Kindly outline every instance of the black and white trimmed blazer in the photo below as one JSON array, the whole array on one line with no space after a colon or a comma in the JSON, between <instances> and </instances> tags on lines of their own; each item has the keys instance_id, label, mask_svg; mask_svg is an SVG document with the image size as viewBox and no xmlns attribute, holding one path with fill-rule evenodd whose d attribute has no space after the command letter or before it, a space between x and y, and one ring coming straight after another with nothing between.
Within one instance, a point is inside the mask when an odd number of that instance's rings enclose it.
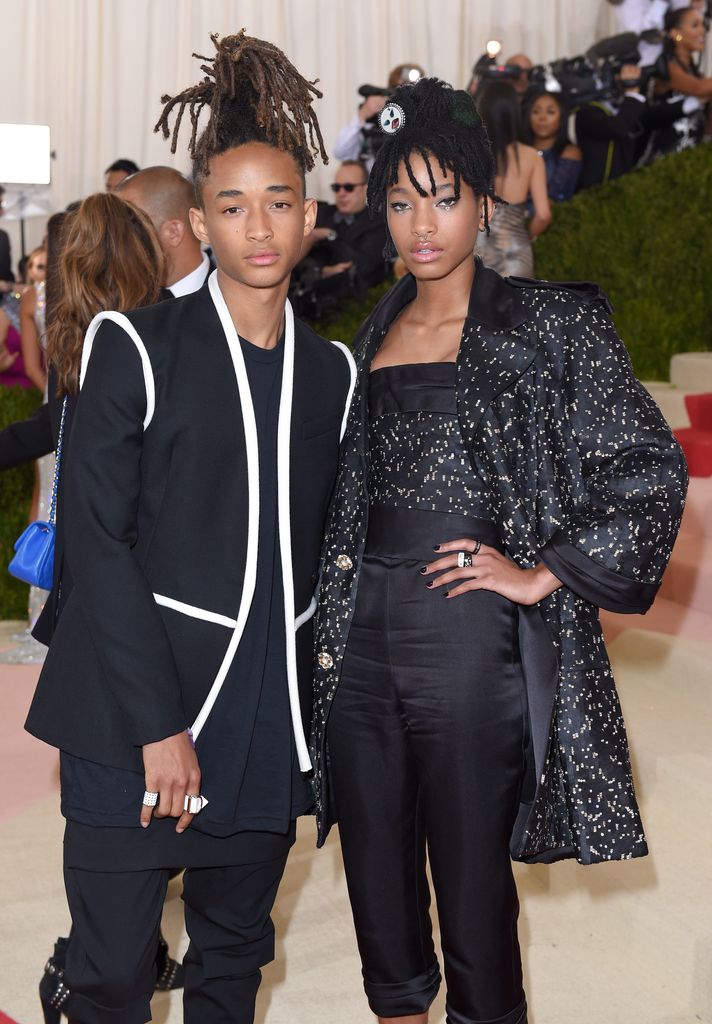
<instances>
[{"instance_id":1,"label":"black and white trimmed blazer","mask_svg":"<svg viewBox=\"0 0 712 1024\"><path fill-rule=\"evenodd\" d=\"M101 764L142 769L141 746L190 727L197 741L231 669L249 613L256 581L260 504L257 431L246 369L239 339L214 272L206 289L128 314L104 311L93 320L85 339L79 396L66 465L64 518L67 555L75 585L58 623L27 720L27 730L52 745ZM312 639L311 621L325 518L337 472L339 448L355 378L354 361L345 346L325 341L294 316L286 303L284 365L278 424L278 526L283 575L288 685L296 747L302 771L311 768L305 737L310 714Z\"/></svg>"}]
</instances>

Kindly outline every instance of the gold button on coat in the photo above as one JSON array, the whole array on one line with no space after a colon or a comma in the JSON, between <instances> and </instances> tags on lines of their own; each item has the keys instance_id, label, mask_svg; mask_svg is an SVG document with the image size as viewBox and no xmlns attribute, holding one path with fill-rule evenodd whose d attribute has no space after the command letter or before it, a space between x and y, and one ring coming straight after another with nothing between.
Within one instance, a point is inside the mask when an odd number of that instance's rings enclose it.
<instances>
[{"instance_id":1,"label":"gold button on coat","mask_svg":"<svg viewBox=\"0 0 712 1024\"><path fill-rule=\"evenodd\" d=\"M327 670L333 667L333 659L327 652L323 651L318 654L318 661L321 668Z\"/></svg>"},{"instance_id":2,"label":"gold button on coat","mask_svg":"<svg viewBox=\"0 0 712 1024\"><path fill-rule=\"evenodd\" d=\"M353 563L351 558L347 554L341 553L336 559L336 565L342 570L348 570L353 567Z\"/></svg>"}]
</instances>

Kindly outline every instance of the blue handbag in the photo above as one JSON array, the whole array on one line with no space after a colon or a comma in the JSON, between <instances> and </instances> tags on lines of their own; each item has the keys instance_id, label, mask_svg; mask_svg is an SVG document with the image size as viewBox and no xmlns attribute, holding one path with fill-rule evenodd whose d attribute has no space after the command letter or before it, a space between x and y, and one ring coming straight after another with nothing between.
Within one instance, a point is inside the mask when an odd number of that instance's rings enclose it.
<instances>
[{"instance_id":1,"label":"blue handbag","mask_svg":"<svg viewBox=\"0 0 712 1024\"><path fill-rule=\"evenodd\" d=\"M59 475L62 452L67 400L65 395L62 409L59 432L56 450L54 475L50 511L47 522L35 521L28 526L14 544L15 554L8 567L10 574L26 583L48 590L52 589L54 562L56 509Z\"/></svg>"}]
</instances>

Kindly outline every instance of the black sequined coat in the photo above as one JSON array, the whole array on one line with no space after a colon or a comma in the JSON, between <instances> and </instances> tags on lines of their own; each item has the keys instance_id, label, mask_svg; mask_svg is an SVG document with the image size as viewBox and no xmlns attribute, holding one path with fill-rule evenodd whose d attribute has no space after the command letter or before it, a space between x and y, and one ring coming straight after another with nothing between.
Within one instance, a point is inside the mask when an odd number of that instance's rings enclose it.
<instances>
[{"instance_id":1,"label":"black sequined coat","mask_svg":"<svg viewBox=\"0 0 712 1024\"><path fill-rule=\"evenodd\" d=\"M646 611L653 602L678 531L688 480L682 452L653 400L634 377L629 358L611 322L608 301L594 284L564 285L501 277L478 264L457 362L458 416L471 462L493 492L497 524L507 552L522 568L544 561L564 585L522 617L526 624L536 615L540 627L519 635L532 724L536 789L521 806L510 844L514 859L544 863L573 856L584 864L646 855L647 845L635 797L625 728L598 617L598 607L635 614ZM415 280L408 275L389 292L363 326L356 341L357 383L342 450L341 464L324 543L320 599L316 620L315 704L311 739L320 845L334 818L329 798L327 724L352 619L368 521L367 464L367 386L370 363L391 322L416 293Z\"/></svg>"}]
</instances>

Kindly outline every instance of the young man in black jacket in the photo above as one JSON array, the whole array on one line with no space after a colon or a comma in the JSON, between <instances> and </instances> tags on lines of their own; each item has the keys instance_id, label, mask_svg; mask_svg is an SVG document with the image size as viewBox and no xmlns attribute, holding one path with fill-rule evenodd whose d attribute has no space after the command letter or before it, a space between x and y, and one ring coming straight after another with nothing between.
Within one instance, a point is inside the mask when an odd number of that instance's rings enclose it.
<instances>
[{"instance_id":1,"label":"young man in black jacket","mask_svg":"<svg viewBox=\"0 0 712 1024\"><path fill-rule=\"evenodd\" d=\"M149 1019L156 936L170 868L185 865L184 897L190 945L185 960L185 1021L251 1023L261 968L275 953L270 911L295 834L295 819L312 805L305 734L311 703L311 620L325 514L336 476L339 445L353 379L351 356L294 320L287 298L290 272L315 218L315 203L304 196L304 173L323 146L310 99L315 91L274 46L241 34L218 40L208 79L167 102L159 124L167 136L172 107L211 105L209 126L191 149L198 202L190 217L197 236L211 245L218 266L206 289L129 314L100 313L87 333L66 484L66 545L75 586L57 626L28 718L27 729L61 750L62 805L65 816L65 879L75 929L67 953L65 1010L73 1021L136 1024Z\"/></svg>"}]
</instances>

